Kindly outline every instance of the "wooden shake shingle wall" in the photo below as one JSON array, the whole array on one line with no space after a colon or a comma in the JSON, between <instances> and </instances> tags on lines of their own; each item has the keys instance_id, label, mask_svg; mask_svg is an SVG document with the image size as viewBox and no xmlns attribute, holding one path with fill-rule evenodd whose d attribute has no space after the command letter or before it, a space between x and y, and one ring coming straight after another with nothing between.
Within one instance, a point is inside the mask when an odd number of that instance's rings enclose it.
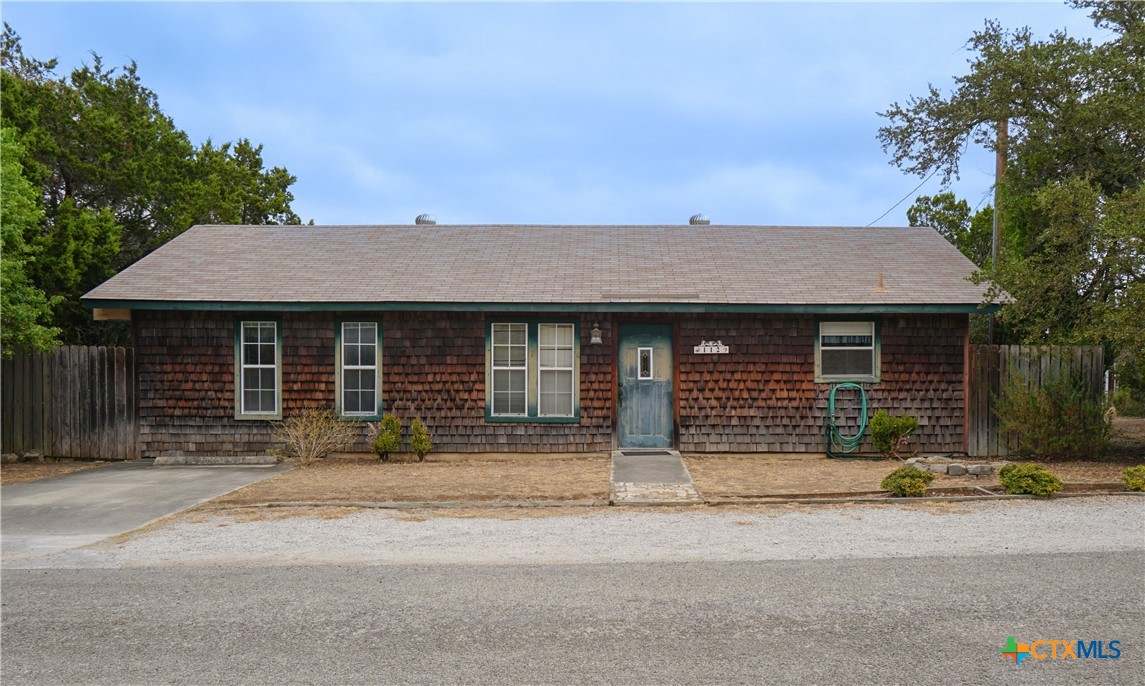
<instances>
[{"instance_id":1,"label":"wooden shake shingle wall","mask_svg":"<svg viewBox=\"0 0 1145 686\"><path fill-rule=\"evenodd\" d=\"M823 452L824 414L832 382L858 380L866 391L871 409L918 416L920 426L913 445L927 451L963 451L968 313L998 310L1006 295L980 309L985 289L968 279L976 267L931 228L701 226L405 226L195 226L84 296L99 318L131 318L135 327L141 454L147 457L173 451L221 455L260 453L270 447L273 423L307 408L339 409L347 421L359 421L356 449L368 450L366 419L382 412L424 420L439 451L585 452L637 446L672 446L695 452ZM856 416L853 391L839 403L846 418ZM248 352L236 362L239 341Z\"/></svg>"},{"instance_id":2,"label":"wooden shake shingle wall","mask_svg":"<svg viewBox=\"0 0 1145 686\"><path fill-rule=\"evenodd\" d=\"M830 384L814 383L814 316L806 315L687 317L679 322L680 397L679 449L698 452L817 452L823 450L823 424ZM962 451L964 401L963 370L965 335L968 321L966 315L905 315L879 318L882 322L882 377L880 383L864 383L870 406L899 414L907 413L919 416L920 426L913 439L921 449L936 451ZM720 339L733 350L729 355L693 355L692 342L708 338Z\"/></svg>"},{"instance_id":3,"label":"wooden shake shingle wall","mask_svg":"<svg viewBox=\"0 0 1145 686\"><path fill-rule=\"evenodd\" d=\"M813 315L580 315L580 422L555 424L486 422L485 319L502 316L477 313L387 313L380 318L383 332L383 405L408 421L416 416L426 421L438 450L464 452L576 452L608 450L614 446L615 399L614 358L617 321L667 321L676 327L678 445L681 450L700 452L820 452L828 384L814 384ZM226 455L261 453L270 446L270 422L234 419L234 321L242 313L141 311L136 316L142 455L153 456L172 451ZM966 315L900 315L882 319L882 381L865 385L872 407L919 415L918 447L927 451L962 450L964 401L963 368ZM332 408L335 394L334 313L283 313L283 404L286 417L304 407ZM726 355L696 355L692 348L700 339L719 338L733 351ZM603 345L588 344L593 322L601 324ZM363 423L355 449L369 450Z\"/></svg>"}]
</instances>

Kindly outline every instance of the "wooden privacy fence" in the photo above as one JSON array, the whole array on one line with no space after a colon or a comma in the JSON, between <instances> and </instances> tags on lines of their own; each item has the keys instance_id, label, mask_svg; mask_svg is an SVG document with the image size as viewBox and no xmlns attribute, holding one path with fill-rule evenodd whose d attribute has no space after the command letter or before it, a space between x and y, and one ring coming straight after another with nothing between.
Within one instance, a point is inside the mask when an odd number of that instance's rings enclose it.
<instances>
[{"instance_id":1,"label":"wooden privacy fence","mask_svg":"<svg viewBox=\"0 0 1145 686\"><path fill-rule=\"evenodd\" d=\"M967 420L968 451L971 456L1009 456L1011 447L998 429L998 421L994 414L995 399L1011 379L1022 379L1028 388L1039 387L1056 377L1074 375L1094 398L1100 398L1104 388L1104 352L1102 346L1065 346L971 345L969 350L968 379L968 416Z\"/></svg>"},{"instance_id":2,"label":"wooden privacy fence","mask_svg":"<svg viewBox=\"0 0 1145 686\"><path fill-rule=\"evenodd\" d=\"M62 346L51 351L19 355L3 360L0 370L0 442L4 453L36 450L46 456L112 459L132 459L138 457L134 351L130 348L114 347Z\"/></svg>"}]
</instances>

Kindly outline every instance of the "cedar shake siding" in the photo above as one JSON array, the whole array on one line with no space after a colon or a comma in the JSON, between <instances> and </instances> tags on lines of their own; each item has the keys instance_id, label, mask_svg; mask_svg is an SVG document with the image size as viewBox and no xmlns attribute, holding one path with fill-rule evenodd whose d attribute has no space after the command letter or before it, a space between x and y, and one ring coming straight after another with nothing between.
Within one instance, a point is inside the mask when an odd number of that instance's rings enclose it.
<instances>
[{"instance_id":1,"label":"cedar shake siding","mask_svg":"<svg viewBox=\"0 0 1145 686\"><path fill-rule=\"evenodd\" d=\"M814 315L764 315L747 317L706 316L684 318L678 323L679 407L679 449L686 452L823 452L824 417L831 384L814 383ZM881 382L860 384L866 389L869 413L882 408L893 414L914 414L921 424L910 445L919 451L963 451L965 337L968 323L967 315L873 315L869 318L881 322ZM731 349L727 355L694 355L693 346L702 340L720 340ZM846 409L855 394L838 395L839 407ZM872 451L868 433L862 451Z\"/></svg>"},{"instance_id":2,"label":"cedar shake siding","mask_svg":"<svg viewBox=\"0 0 1145 686\"><path fill-rule=\"evenodd\" d=\"M382 318L375 313L362 316L382 321L382 396L384 410L402 417L406 431L413 417L420 417L431 433L437 452L581 452L609 450L612 442L612 380L610 346L588 346L592 320L561 314L552 318L581 322L580 423L487 422L485 418L485 315L462 313L388 313ZM271 444L270 421L234 418L234 332L236 319L266 319L268 314L138 311L136 317L140 404L140 435L142 456L156 456L169 451L223 455L263 454ZM333 408L335 394L335 321L354 313L276 313L282 324L282 400L284 417L307 407ZM370 451L364 422L353 450Z\"/></svg>"},{"instance_id":3,"label":"cedar shake siding","mask_svg":"<svg viewBox=\"0 0 1145 686\"><path fill-rule=\"evenodd\" d=\"M705 315L693 314L654 316L539 314L529 316L580 323L579 422L491 422L486 419L486 322L520 319L520 315L453 312L381 312L361 316L381 321L382 406L408 423L417 415L427 424L438 452L580 452L608 450L614 446L615 402L614 360L616 324L625 320L674 323L679 449L688 452L823 452L823 420L830 384L814 384L815 316L799 314ZM235 322L243 313L135 310L141 453L151 457L170 451L223 455L260 454L270 446L270 421L235 418L234 351ZM870 408L919 415L920 426L912 445L926 451L957 451L963 448L964 372L967 315L871 315L881 326L881 383L866 384ZM307 407L333 408L335 396L335 322L351 312L269 312L245 317L252 320L272 316L282 324L282 408L285 417ZM692 348L702 340L721 340L731 351L722 355L697 355ZM589 345L592 322L600 322L604 345ZM355 449L369 450L364 422Z\"/></svg>"}]
</instances>

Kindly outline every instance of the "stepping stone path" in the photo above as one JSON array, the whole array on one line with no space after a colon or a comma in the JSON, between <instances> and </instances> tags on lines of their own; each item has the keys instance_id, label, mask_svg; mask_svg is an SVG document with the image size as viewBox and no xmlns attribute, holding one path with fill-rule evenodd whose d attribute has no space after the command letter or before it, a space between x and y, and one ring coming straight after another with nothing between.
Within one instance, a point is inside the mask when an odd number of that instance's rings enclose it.
<instances>
[{"instance_id":1,"label":"stepping stone path","mask_svg":"<svg viewBox=\"0 0 1145 686\"><path fill-rule=\"evenodd\" d=\"M694 484L679 453L673 450L662 449L656 450L648 449L640 450L629 449L613 451L611 477L610 502L615 505L682 504L702 504L703 499Z\"/></svg>"}]
</instances>

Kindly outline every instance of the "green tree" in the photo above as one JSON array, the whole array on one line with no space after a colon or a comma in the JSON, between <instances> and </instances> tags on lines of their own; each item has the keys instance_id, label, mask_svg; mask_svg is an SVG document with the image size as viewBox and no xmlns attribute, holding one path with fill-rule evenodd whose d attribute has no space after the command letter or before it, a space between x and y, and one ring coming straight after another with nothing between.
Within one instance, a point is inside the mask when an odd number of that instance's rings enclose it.
<instances>
[{"instance_id":1,"label":"green tree","mask_svg":"<svg viewBox=\"0 0 1145 686\"><path fill-rule=\"evenodd\" d=\"M988 205L973 215L969 205L965 200L958 199L950 191L931 196L919 196L907 211L908 224L913 226L934 228L979 267L986 267L990 265L993 222L993 207Z\"/></svg>"},{"instance_id":2,"label":"green tree","mask_svg":"<svg viewBox=\"0 0 1145 686\"><path fill-rule=\"evenodd\" d=\"M50 298L32 283L28 271L35 267L37 249L26 241L26 236L36 234L43 213L37 202L37 189L25 178L20 160L22 149L14 129L6 128L0 130L0 237L2 241L0 248L0 348L5 356L11 356L15 349L48 349L58 344L59 329L47 325L53 305L57 304L57 299Z\"/></svg>"},{"instance_id":3,"label":"green tree","mask_svg":"<svg viewBox=\"0 0 1145 686\"><path fill-rule=\"evenodd\" d=\"M1075 1L1073 7L1088 9L1096 25L1110 31L1112 37L1104 43L1075 39L1060 31L1041 41L1025 28L1009 32L993 21L970 38L969 73L955 77L955 89L946 94L931 86L926 95L892 105L883 115L888 121L878 136L896 166L923 177L937 174L945 185L958 176L959 164L967 145L980 145L994 151L997 122L1008 120L1010 135L1005 151L1006 172L998 194L1004 245L997 262L982 273L982 278L1013 295L1017 302L999 315L1004 341L1038 343L1104 343L1112 349L1107 359L1145 355L1141 333L1144 272L1141 231L1145 221L1140 193L1145 175L1145 74L1145 7L1144 3Z\"/></svg>"},{"instance_id":4,"label":"green tree","mask_svg":"<svg viewBox=\"0 0 1145 686\"><path fill-rule=\"evenodd\" d=\"M25 148L18 154L26 177L38 190L37 201L43 211L38 231L25 237L45 256L28 272L34 284L49 295L63 298L52 310L52 321L69 343L105 341L114 327L95 326L77 300L84 293L196 223L301 223L291 208L293 176L282 167L265 168L261 147L244 138L235 143L195 145L160 108L157 95L143 84L135 62L118 69L106 68L97 54L90 63L73 70L65 77L55 75L56 61L41 61L23 55L17 33L6 23L0 53L0 118L18 131Z\"/></svg>"}]
</instances>

